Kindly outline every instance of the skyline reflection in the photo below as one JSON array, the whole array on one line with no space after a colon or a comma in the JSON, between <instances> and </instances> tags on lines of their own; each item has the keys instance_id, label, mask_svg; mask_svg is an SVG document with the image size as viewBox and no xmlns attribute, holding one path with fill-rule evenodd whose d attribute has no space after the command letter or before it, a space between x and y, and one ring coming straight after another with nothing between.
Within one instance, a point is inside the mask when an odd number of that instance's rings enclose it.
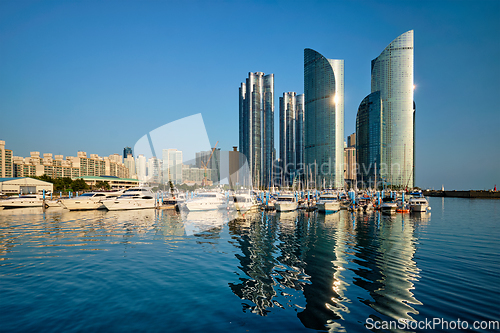
<instances>
[{"instance_id":1,"label":"skyline reflection","mask_svg":"<svg viewBox=\"0 0 500 333\"><path fill-rule=\"evenodd\" d=\"M242 300L243 311L248 311L263 316L286 306L295 308L297 316L305 327L318 330L328 329L335 331L345 331L348 319L352 322L353 316L359 320L368 318L358 313L351 313L352 304L358 301L371 309L366 311L374 320L403 319L412 320L417 311L413 306L422 304L413 295L414 284L419 278L419 270L414 259L416 248L415 225L419 223L426 224L431 215L401 215L385 216L376 211L366 214L350 213L346 211L326 215L315 212L299 212L290 213L268 213L260 212L245 222L235 221L229 222L229 231L235 241L233 245L240 250L235 255L239 262L240 275L236 283L228 283L232 292Z\"/></svg>"}]
</instances>

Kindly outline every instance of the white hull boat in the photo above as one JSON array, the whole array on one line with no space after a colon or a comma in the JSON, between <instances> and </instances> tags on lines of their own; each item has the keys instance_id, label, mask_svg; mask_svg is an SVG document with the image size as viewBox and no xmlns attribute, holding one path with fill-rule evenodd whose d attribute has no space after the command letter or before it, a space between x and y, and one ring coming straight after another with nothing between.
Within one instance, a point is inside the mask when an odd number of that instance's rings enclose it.
<instances>
[{"instance_id":1,"label":"white hull boat","mask_svg":"<svg viewBox=\"0 0 500 333\"><path fill-rule=\"evenodd\" d=\"M61 204L69 210L83 210L102 209L107 208L102 204L102 200L108 198L108 199L116 197L115 195L110 196L103 192L88 192L76 197L68 199L61 199Z\"/></svg>"},{"instance_id":2,"label":"white hull boat","mask_svg":"<svg viewBox=\"0 0 500 333\"><path fill-rule=\"evenodd\" d=\"M247 211L254 210L259 208L259 206L255 199L249 194L237 194L233 196L233 199L230 206L231 208L240 212L243 213Z\"/></svg>"},{"instance_id":3,"label":"white hull boat","mask_svg":"<svg viewBox=\"0 0 500 333\"><path fill-rule=\"evenodd\" d=\"M279 195L275 203L274 202L274 206L277 212L284 212L297 210L298 206L298 204L294 195L292 194L282 194L284 195Z\"/></svg>"},{"instance_id":4,"label":"white hull boat","mask_svg":"<svg viewBox=\"0 0 500 333\"><path fill-rule=\"evenodd\" d=\"M381 212L388 213L395 213L398 206L396 202L390 201L386 201L388 202L383 202L380 207Z\"/></svg>"},{"instance_id":5,"label":"white hull boat","mask_svg":"<svg viewBox=\"0 0 500 333\"><path fill-rule=\"evenodd\" d=\"M114 199L108 199L102 201L106 209L110 210L128 210L145 209L156 208L156 201L153 194L150 190L143 188L131 188L124 191L123 195L120 196Z\"/></svg>"},{"instance_id":6,"label":"white hull boat","mask_svg":"<svg viewBox=\"0 0 500 333\"><path fill-rule=\"evenodd\" d=\"M318 211L328 213L332 212L336 212L340 210L340 203L336 195L328 194L322 194L316 204Z\"/></svg>"},{"instance_id":7,"label":"white hull boat","mask_svg":"<svg viewBox=\"0 0 500 333\"><path fill-rule=\"evenodd\" d=\"M220 193L216 192L207 192L205 193L201 193L192 199L186 200L182 207L190 211L201 211L210 210L227 209L227 201L224 195Z\"/></svg>"},{"instance_id":8,"label":"white hull boat","mask_svg":"<svg viewBox=\"0 0 500 333\"><path fill-rule=\"evenodd\" d=\"M409 203L410 211L415 212L425 212L429 209L429 205L427 199L424 197L419 197L417 198L411 198L409 201Z\"/></svg>"},{"instance_id":9,"label":"white hull boat","mask_svg":"<svg viewBox=\"0 0 500 333\"><path fill-rule=\"evenodd\" d=\"M22 195L18 197L15 197L7 199L0 201L0 206L4 207L5 208L17 208L38 207L42 207L43 205L43 197L40 195L32 194L28 194L30 195Z\"/></svg>"}]
</instances>

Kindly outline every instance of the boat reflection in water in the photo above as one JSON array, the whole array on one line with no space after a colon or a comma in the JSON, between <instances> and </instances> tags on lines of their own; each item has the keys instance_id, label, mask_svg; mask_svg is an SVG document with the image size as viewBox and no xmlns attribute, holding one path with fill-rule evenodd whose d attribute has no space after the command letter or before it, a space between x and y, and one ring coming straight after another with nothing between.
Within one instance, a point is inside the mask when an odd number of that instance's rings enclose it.
<instances>
[{"instance_id":1,"label":"boat reflection in water","mask_svg":"<svg viewBox=\"0 0 500 333\"><path fill-rule=\"evenodd\" d=\"M187 236L191 236L197 234L203 233L210 230L221 230L224 225L228 223L229 219L229 215L227 210L209 210L205 211L180 211L181 218L184 225L185 233Z\"/></svg>"},{"instance_id":2,"label":"boat reflection in water","mask_svg":"<svg viewBox=\"0 0 500 333\"><path fill-rule=\"evenodd\" d=\"M234 221L229 224L230 233L238 240L234 244L239 250L236 256L240 263L239 268L242 272L237 282L228 284L234 294L243 300L243 310L263 316L287 307L294 308L304 326L315 330L347 331L359 329L359 322L364 322L368 316L385 320L412 319L418 312L413 306L421 303L413 296L414 281L419 280L419 271L414 260L416 250L414 232L416 223L426 223L427 216L381 215L378 211L371 214L360 214L342 211L338 213L325 215L314 212L299 212L268 214L261 213L244 222ZM366 311L351 311L351 307L358 310L360 305L352 306L355 301L366 305Z\"/></svg>"}]
</instances>

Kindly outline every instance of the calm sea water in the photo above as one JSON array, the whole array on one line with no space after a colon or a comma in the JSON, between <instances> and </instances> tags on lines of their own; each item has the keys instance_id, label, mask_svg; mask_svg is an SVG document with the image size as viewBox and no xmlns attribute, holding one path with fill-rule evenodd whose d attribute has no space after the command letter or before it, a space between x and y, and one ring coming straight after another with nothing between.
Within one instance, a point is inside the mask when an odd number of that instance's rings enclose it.
<instances>
[{"instance_id":1,"label":"calm sea water","mask_svg":"<svg viewBox=\"0 0 500 333\"><path fill-rule=\"evenodd\" d=\"M55 208L42 213L41 209L0 210L0 332L290 332L327 331L352 332L369 331L369 323L395 321L401 318L418 321L440 319L448 321L467 321L471 328L474 321L499 320L500 274L500 200L429 198L432 213L385 216L376 212L369 214L352 214L346 211L328 215L304 212L247 214L246 219L233 221L226 213L177 213L172 211L72 212Z\"/></svg>"}]
</instances>

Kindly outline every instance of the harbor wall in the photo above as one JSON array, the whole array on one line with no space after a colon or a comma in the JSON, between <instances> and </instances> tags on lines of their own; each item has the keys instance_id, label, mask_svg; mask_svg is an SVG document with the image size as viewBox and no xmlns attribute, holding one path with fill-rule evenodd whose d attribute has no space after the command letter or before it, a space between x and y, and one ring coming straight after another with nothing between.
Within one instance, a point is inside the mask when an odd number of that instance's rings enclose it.
<instances>
[{"instance_id":1,"label":"harbor wall","mask_svg":"<svg viewBox=\"0 0 500 333\"><path fill-rule=\"evenodd\" d=\"M446 197L472 198L491 198L495 199L496 198L500 199L500 191L471 190L467 191L441 191L427 190L422 192L425 196Z\"/></svg>"}]
</instances>

